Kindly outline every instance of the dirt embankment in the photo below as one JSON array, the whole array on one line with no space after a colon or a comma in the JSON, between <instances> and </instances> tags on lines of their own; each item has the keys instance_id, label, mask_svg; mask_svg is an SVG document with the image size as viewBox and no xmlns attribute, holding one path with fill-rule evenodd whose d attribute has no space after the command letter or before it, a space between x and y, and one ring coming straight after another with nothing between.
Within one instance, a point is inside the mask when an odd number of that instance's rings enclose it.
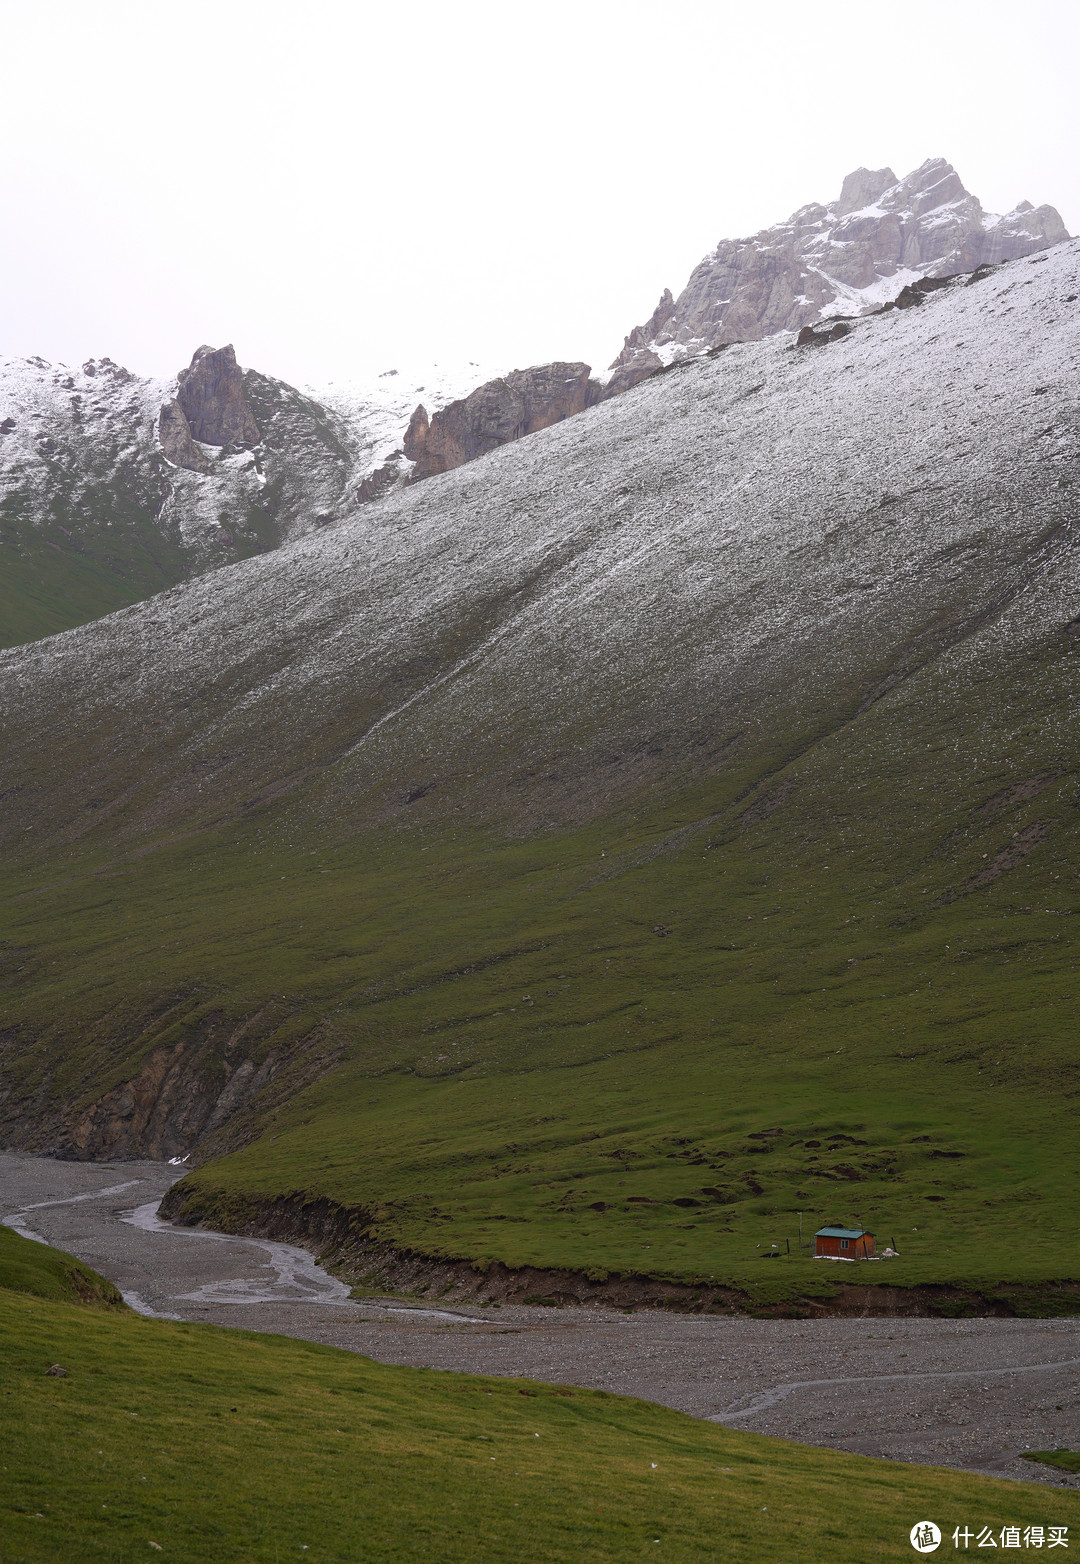
<instances>
[{"instance_id":1,"label":"dirt embankment","mask_svg":"<svg viewBox=\"0 0 1080 1564\"><path fill-rule=\"evenodd\" d=\"M360 1289L404 1294L455 1303L503 1303L624 1309L660 1308L693 1313L749 1314L758 1317L1048 1317L1080 1315L1080 1283L1067 1281L982 1287L944 1284L901 1285L835 1280L829 1274L809 1285L784 1285L787 1279L773 1270L759 1287L687 1284L641 1275L521 1267L512 1269L497 1261L438 1258L393 1246L371 1235L372 1215L365 1211L299 1193L267 1200L225 1191L206 1191L180 1182L168 1191L160 1207L161 1216L177 1223L294 1243L313 1251L328 1270Z\"/></svg>"}]
</instances>

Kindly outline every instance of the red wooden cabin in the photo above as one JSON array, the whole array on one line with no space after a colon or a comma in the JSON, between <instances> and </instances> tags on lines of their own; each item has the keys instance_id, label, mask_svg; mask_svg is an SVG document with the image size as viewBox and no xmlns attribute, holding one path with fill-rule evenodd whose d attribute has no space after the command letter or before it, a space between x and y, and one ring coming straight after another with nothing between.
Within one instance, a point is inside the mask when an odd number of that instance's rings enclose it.
<instances>
[{"instance_id":1,"label":"red wooden cabin","mask_svg":"<svg viewBox=\"0 0 1080 1564\"><path fill-rule=\"evenodd\" d=\"M815 1257L827 1257L844 1260L869 1259L874 1255L875 1235L861 1228L848 1228L837 1226L826 1226L817 1231Z\"/></svg>"}]
</instances>

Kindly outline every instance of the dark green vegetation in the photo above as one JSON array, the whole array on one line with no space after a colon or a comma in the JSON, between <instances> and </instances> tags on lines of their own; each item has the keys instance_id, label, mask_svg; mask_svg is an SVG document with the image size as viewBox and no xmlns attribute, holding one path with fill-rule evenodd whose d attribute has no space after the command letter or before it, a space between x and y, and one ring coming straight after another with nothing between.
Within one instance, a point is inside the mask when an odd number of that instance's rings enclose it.
<instances>
[{"instance_id":1,"label":"dark green vegetation","mask_svg":"<svg viewBox=\"0 0 1080 1564\"><path fill-rule=\"evenodd\" d=\"M288 1058L279 1087L314 1056L335 1068L289 1101L267 1106L245 1133L266 1132L243 1151L188 1178L194 1188L268 1197L300 1190L366 1209L374 1236L435 1254L681 1277L762 1281L756 1245L797 1240L799 1210L807 1237L822 1220L857 1217L901 1250L901 1259L855 1269L786 1259L768 1272L768 1293L845 1280L1043 1282L1080 1275L1073 1209L1076 1175L1073 893L1058 856L1036 855L980 892L934 909L932 903L1037 812L1073 812L1068 780L1004 813L985 816L937 788L923 864L903 878L888 863L874 795L840 840L792 840L777 813L745 834L725 833L717 820L666 852L647 851L719 802L714 794L657 820L515 844L399 832L377 850L353 842L301 853L213 835L59 882L20 901L8 965L12 1012L54 1018L21 1068L63 1055L54 1089L77 1100L83 1080L97 1092L127 1078L148 1054L187 1039L224 1041L245 1021L250 1058ZM95 1012L107 1018L80 1036L80 1016ZM1017 1309L1054 1307L1017 1296Z\"/></svg>"},{"instance_id":2,"label":"dark green vegetation","mask_svg":"<svg viewBox=\"0 0 1080 1564\"><path fill-rule=\"evenodd\" d=\"M6 1226L0 1225L0 1288L29 1294L55 1301L76 1301L108 1307L124 1307L120 1294L112 1284L89 1267L66 1253L24 1237Z\"/></svg>"},{"instance_id":3,"label":"dark green vegetation","mask_svg":"<svg viewBox=\"0 0 1080 1564\"><path fill-rule=\"evenodd\" d=\"M113 490L88 502L88 513L76 539L58 518L71 519L63 497L56 502L59 515L46 522L21 518L12 496L0 501L0 535L4 566L0 581L0 645L9 646L64 630L140 600L182 579L186 573L181 551L158 529L152 509L127 503Z\"/></svg>"},{"instance_id":4,"label":"dark green vegetation","mask_svg":"<svg viewBox=\"0 0 1080 1564\"><path fill-rule=\"evenodd\" d=\"M736 348L375 506L367 516L0 663L9 739L3 759L4 1129L11 1142L92 1154L230 1154L190 1175L191 1208L226 1224L283 1195L340 1203L373 1240L430 1255L738 1285L758 1304L829 1292L838 1282L961 1285L948 1309L1073 1310L1079 1278L1076 1033L1080 766L1076 751L1080 425L1072 395L1046 368L1077 356L1076 247L1067 247L801 355L774 342ZM807 1237L821 1221L862 1221L901 1257L850 1268L792 1257L801 1213Z\"/></svg>"},{"instance_id":5,"label":"dark green vegetation","mask_svg":"<svg viewBox=\"0 0 1080 1564\"><path fill-rule=\"evenodd\" d=\"M1051 1466L1072 1473L1080 1473L1080 1452L1060 1448L1052 1451L1036 1451L1026 1452L1022 1458L1036 1463Z\"/></svg>"},{"instance_id":6,"label":"dark green vegetation","mask_svg":"<svg viewBox=\"0 0 1080 1564\"><path fill-rule=\"evenodd\" d=\"M0 1556L6 1564L161 1557L188 1564L249 1560L468 1561L686 1560L872 1560L910 1557L909 1530L916 1520L933 1516L944 1530L967 1523L1078 1525L1077 1497L1051 1489L881 1462L730 1431L648 1404L588 1391L385 1366L342 1352L281 1338L102 1314L0 1292L1 1486ZM53 1362L68 1370L64 1378L47 1375Z\"/></svg>"}]
</instances>

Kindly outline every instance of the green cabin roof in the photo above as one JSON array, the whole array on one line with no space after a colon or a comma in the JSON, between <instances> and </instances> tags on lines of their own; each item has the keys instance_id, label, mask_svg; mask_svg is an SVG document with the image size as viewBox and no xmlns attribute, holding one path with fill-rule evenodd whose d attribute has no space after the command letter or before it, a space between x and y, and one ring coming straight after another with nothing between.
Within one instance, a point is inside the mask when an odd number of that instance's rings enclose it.
<instances>
[{"instance_id":1,"label":"green cabin roof","mask_svg":"<svg viewBox=\"0 0 1080 1564\"><path fill-rule=\"evenodd\" d=\"M876 1236L865 1228L847 1228L836 1226L825 1226L817 1231L816 1237L832 1237L844 1239L856 1239L862 1236Z\"/></svg>"}]
</instances>

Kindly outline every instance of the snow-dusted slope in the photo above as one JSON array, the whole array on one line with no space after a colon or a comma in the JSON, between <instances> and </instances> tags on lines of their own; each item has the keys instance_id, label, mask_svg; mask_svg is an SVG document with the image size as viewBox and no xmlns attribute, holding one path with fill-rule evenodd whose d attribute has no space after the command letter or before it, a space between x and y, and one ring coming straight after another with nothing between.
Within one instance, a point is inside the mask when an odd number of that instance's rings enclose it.
<instances>
[{"instance_id":1,"label":"snow-dusted slope","mask_svg":"<svg viewBox=\"0 0 1080 1564\"><path fill-rule=\"evenodd\" d=\"M0 500L7 529L22 528L25 541L52 526L74 546L85 526L116 528L117 518L102 514L102 508L132 502L156 520L163 535L190 556L194 568L221 560L221 509L234 510L237 530L243 526L243 511L257 499L261 487L251 455L220 461L209 482L186 484L186 476L162 458L156 436L156 417L170 390L168 383L137 377L107 358L73 369L40 360L0 359ZM5 536L5 544L18 550L18 541Z\"/></svg>"},{"instance_id":2,"label":"snow-dusted slope","mask_svg":"<svg viewBox=\"0 0 1080 1564\"><path fill-rule=\"evenodd\" d=\"M1055 208L1022 202L1004 217L984 212L978 199L966 191L956 171L944 159L931 159L899 181L891 170L859 169L846 177L839 199L827 205L813 203L799 209L789 219L748 238L722 241L699 263L678 300L666 292L651 320L631 333L613 368L635 366L639 372L727 343L756 339L786 330L796 331L825 316L861 314L896 298L905 284L924 276L945 276L1024 256L1064 240L1068 234Z\"/></svg>"},{"instance_id":3,"label":"snow-dusted slope","mask_svg":"<svg viewBox=\"0 0 1080 1564\"><path fill-rule=\"evenodd\" d=\"M733 764L758 777L846 723L884 722L923 668L978 695L985 679L1044 641L1056 657L1073 643L1063 628L1080 614L1077 496L1080 492L1080 243L1072 242L932 295L921 309L869 317L829 347L795 348L789 335L733 347L714 360L700 359L575 418L354 514L341 524L51 640L9 651L0 660L0 693L7 733L0 790L10 790L1 828L20 845L102 829L129 837L265 808L291 811L290 835L384 819L423 798L423 811L466 811L523 825L596 814L647 785ZM1074 742L1075 703L1055 698L1043 737L1066 752ZM993 770L995 755L979 750L980 711L971 709L960 765Z\"/></svg>"}]
</instances>

